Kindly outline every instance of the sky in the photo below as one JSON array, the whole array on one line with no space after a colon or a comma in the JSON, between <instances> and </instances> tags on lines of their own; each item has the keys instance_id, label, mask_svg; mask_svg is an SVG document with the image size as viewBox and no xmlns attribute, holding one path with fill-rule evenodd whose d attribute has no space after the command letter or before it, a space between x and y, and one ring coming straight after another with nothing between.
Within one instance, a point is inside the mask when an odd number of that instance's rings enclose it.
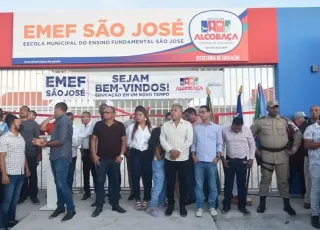
<instances>
[{"instance_id":1,"label":"sky","mask_svg":"<svg viewBox=\"0 0 320 230\"><path fill-rule=\"evenodd\" d=\"M0 0L0 12L24 12L47 11L83 10L99 10L103 9L107 10L124 9L158 8L235 8L270 7L313 7L317 6L320 7L320 0L270 0L266 1L256 0L229 0L227 1L207 0L144 0Z\"/></svg>"}]
</instances>

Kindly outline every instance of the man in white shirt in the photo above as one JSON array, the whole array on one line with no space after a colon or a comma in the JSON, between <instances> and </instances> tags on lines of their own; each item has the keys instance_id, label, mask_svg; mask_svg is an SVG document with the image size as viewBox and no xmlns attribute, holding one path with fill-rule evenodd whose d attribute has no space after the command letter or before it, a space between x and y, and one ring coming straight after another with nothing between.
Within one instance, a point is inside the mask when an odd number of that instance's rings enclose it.
<instances>
[{"instance_id":1,"label":"man in white shirt","mask_svg":"<svg viewBox=\"0 0 320 230\"><path fill-rule=\"evenodd\" d=\"M92 134L95 124L99 121L103 120L103 113L104 109L108 106L107 105L106 103L102 103L99 107L99 113L100 117L92 120L91 123L91 129L89 139L89 147L91 150L91 142ZM93 202L91 205L91 207L96 207L96 202ZM97 146L98 144L98 139L97 141Z\"/></svg>"},{"instance_id":2,"label":"man in white shirt","mask_svg":"<svg viewBox=\"0 0 320 230\"><path fill-rule=\"evenodd\" d=\"M84 187L84 192L85 192L81 200L86 200L91 197L90 184L90 172L91 170L92 179L93 177L94 188L96 188L96 182L97 176L95 166L91 158L89 142L90 137L92 133L92 128L91 113L86 111L81 114L81 120L83 125L81 127L81 134L82 140L81 149L83 169Z\"/></svg>"},{"instance_id":3,"label":"man in white shirt","mask_svg":"<svg viewBox=\"0 0 320 230\"><path fill-rule=\"evenodd\" d=\"M222 157L222 160L224 168L225 180L224 197L222 213L227 213L230 209L231 206L232 192L234 184L234 177L236 176L238 192L238 200L239 198L238 207L239 211L245 215L249 215L250 213L246 208L246 185L247 167L251 168L253 164L253 160L255 157L255 152L256 146L251 130L247 127L243 125L244 123L242 118L236 117L233 120L233 121L231 126L226 127L222 130L223 140L226 150L226 155Z\"/></svg>"},{"instance_id":4,"label":"man in white shirt","mask_svg":"<svg viewBox=\"0 0 320 230\"><path fill-rule=\"evenodd\" d=\"M73 125L73 129L72 144L72 163L69 168L68 177L68 183L70 187L70 188L72 192L72 188L74 179L75 167L76 169L77 153L78 147L80 146L81 142L81 138L79 137L80 131L74 124L74 116L72 112L68 112L67 115L68 117L71 121Z\"/></svg>"},{"instance_id":5,"label":"man in white shirt","mask_svg":"<svg viewBox=\"0 0 320 230\"><path fill-rule=\"evenodd\" d=\"M178 173L179 183L180 196L179 200L180 206L180 215L183 217L187 216L187 211L185 207L187 198L188 189L187 182L187 178L189 170L189 149L192 144L193 140L193 128L190 122L186 121L182 119L183 109L180 104L173 104L171 111L171 120L164 123L161 128L161 132L160 141L161 145L165 151L165 165L167 177L167 189L168 207L165 213L167 216L171 216L174 209L175 200L174 199L174 193L176 178L176 173Z\"/></svg>"}]
</instances>

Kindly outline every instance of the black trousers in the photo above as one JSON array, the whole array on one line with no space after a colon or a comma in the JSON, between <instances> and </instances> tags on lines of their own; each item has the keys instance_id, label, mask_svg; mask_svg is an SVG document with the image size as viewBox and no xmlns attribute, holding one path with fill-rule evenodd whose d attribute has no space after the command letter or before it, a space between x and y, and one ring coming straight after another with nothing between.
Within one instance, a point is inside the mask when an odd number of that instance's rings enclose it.
<instances>
[{"instance_id":1,"label":"black trousers","mask_svg":"<svg viewBox=\"0 0 320 230\"><path fill-rule=\"evenodd\" d=\"M300 194L303 195L304 195L306 191L305 186L304 167L303 163L302 165L291 165L290 168L290 175L288 180L290 188L290 192L291 194L295 191L292 191L293 181L296 176L298 177L300 188Z\"/></svg>"},{"instance_id":2,"label":"black trousers","mask_svg":"<svg viewBox=\"0 0 320 230\"><path fill-rule=\"evenodd\" d=\"M234 182L234 178L236 174L236 176L238 193L238 208L242 208L246 207L246 187L247 165L247 158L240 159L238 158L229 158L227 155L227 160L229 167L230 168L224 168L225 180L224 195L223 206L228 208L231 204L232 194Z\"/></svg>"},{"instance_id":3,"label":"black trousers","mask_svg":"<svg viewBox=\"0 0 320 230\"><path fill-rule=\"evenodd\" d=\"M127 149L126 161L127 167L128 178L130 190L130 195L133 195L132 177L132 165L130 151L131 150Z\"/></svg>"},{"instance_id":4,"label":"black trousers","mask_svg":"<svg viewBox=\"0 0 320 230\"><path fill-rule=\"evenodd\" d=\"M1 207L3 196L3 184L1 183L2 181L2 175L0 171L0 207ZM1 213L0 215L0 222L1 220Z\"/></svg>"},{"instance_id":5,"label":"black trousers","mask_svg":"<svg viewBox=\"0 0 320 230\"><path fill-rule=\"evenodd\" d=\"M184 161L170 161L166 159L165 162L165 166L167 181L167 193L168 205L173 205L175 204L174 195L176 179L177 172L178 173L179 187L180 196L179 200L180 206L185 206L186 200L187 200L188 190L188 185L187 181L188 181L189 168L190 164L188 160Z\"/></svg>"},{"instance_id":6,"label":"black trousers","mask_svg":"<svg viewBox=\"0 0 320 230\"><path fill-rule=\"evenodd\" d=\"M140 200L140 181L141 175L143 179L144 193L144 195L143 200L147 201L151 200L152 177L152 154L149 153L148 150L144 151L140 151L135 149L131 149L130 151L130 155L132 166L132 177L133 193L136 200Z\"/></svg>"},{"instance_id":7,"label":"black trousers","mask_svg":"<svg viewBox=\"0 0 320 230\"><path fill-rule=\"evenodd\" d=\"M37 198L38 190L38 185L37 166L38 166L37 157L35 156L27 156L28 166L30 171L30 175L29 177L25 177L23 185L21 189L20 198L23 199L27 199L30 195L30 198Z\"/></svg>"},{"instance_id":8,"label":"black trousers","mask_svg":"<svg viewBox=\"0 0 320 230\"><path fill-rule=\"evenodd\" d=\"M93 179L94 188L96 193L96 188L97 174L96 170L95 165L91 159L90 156L90 150L88 149L83 149L82 152L83 173L84 186L84 190L85 194L90 194L90 171Z\"/></svg>"},{"instance_id":9,"label":"black trousers","mask_svg":"<svg viewBox=\"0 0 320 230\"><path fill-rule=\"evenodd\" d=\"M191 157L190 159L189 157L189 169L187 182L188 184L188 199L186 200L190 200L194 201L196 200L195 189L195 179L194 166L194 162Z\"/></svg>"},{"instance_id":10,"label":"black trousers","mask_svg":"<svg viewBox=\"0 0 320 230\"><path fill-rule=\"evenodd\" d=\"M69 165L68 178L68 184L70 188L71 191L73 191L72 189L73 185L75 172L76 166L77 157L73 157L72 159L72 163Z\"/></svg>"}]
</instances>

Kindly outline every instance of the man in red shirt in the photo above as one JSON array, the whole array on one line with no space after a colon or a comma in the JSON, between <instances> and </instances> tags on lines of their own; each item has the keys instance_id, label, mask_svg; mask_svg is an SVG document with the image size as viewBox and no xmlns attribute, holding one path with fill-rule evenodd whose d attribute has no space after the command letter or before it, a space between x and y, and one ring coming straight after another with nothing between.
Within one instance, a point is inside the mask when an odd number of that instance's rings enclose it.
<instances>
[{"instance_id":1,"label":"man in red shirt","mask_svg":"<svg viewBox=\"0 0 320 230\"><path fill-rule=\"evenodd\" d=\"M40 128L41 133L39 134L44 135L45 135L46 132L48 135L52 135L51 134L53 131L55 123L55 121L50 123L50 120L51 122L54 118L54 116L47 118L46 120L41 123Z\"/></svg>"}]
</instances>

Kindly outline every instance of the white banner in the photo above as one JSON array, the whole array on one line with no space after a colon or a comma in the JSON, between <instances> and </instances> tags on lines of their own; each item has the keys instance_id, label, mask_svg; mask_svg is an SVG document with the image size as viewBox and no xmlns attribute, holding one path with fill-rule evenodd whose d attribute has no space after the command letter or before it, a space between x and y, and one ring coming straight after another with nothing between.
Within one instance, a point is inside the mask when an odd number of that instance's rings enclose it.
<instances>
[{"instance_id":1,"label":"white banner","mask_svg":"<svg viewBox=\"0 0 320 230\"><path fill-rule=\"evenodd\" d=\"M44 75L43 98L47 100L76 99L107 100L136 99L158 99L193 98L206 98L206 88L209 87L213 98L224 98L224 79L223 71L209 71L171 72L167 72L108 72L105 76L82 74L60 74Z\"/></svg>"},{"instance_id":2,"label":"white banner","mask_svg":"<svg viewBox=\"0 0 320 230\"><path fill-rule=\"evenodd\" d=\"M20 12L14 13L13 28L13 45L12 60L13 64L49 64L122 63L179 62L231 62L248 61L248 14L245 8L238 9L157 9L153 10L147 9L137 10L103 11L65 12Z\"/></svg>"}]
</instances>

